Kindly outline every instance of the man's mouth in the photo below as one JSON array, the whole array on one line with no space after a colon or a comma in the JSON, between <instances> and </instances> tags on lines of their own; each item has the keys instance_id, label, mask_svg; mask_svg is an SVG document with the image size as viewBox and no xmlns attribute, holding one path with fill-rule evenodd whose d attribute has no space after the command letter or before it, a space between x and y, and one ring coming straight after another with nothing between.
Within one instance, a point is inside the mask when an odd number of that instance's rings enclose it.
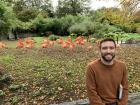
<instances>
[{"instance_id":1,"label":"man's mouth","mask_svg":"<svg viewBox=\"0 0 140 105\"><path fill-rule=\"evenodd\" d=\"M105 56L114 56L111 54L105 54Z\"/></svg>"}]
</instances>

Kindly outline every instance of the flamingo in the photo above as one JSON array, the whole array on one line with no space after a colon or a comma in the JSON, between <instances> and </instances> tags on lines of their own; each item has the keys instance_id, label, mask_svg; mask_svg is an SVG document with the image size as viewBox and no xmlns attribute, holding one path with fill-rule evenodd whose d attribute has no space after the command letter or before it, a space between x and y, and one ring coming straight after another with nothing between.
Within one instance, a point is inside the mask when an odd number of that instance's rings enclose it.
<instances>
[{"instance_id":1,"label":"flamingo","mask_svg":"<svg viewBox=\"0 0 140 105\"><path fill-rule=\"evenodd\" d=\"M16 49L17 48L24 48L24 44L22 40L22 38L18 38L18 41Z\"/></svg>"},{"instance_id":2,"label":"flamingo","mask_svg":"<svg viewBox=\"0 0 140 105\"><path fill-rule=\"evenodd\" d=\"M0 42L0 48L6 48L6 44L2 42Z\"/></svg>"},{"instance_id":3,"label":"flamingo","mask_svg":"<svg viewBox=\"0 0 140 105\"><path fill-rule=\"evenodd\" d=\"M30 48L30 49L34 47L35 41L34 39L29 39L29 37L27 37L26 40L26 45L27 43L26 48Z\"/></svg>"},{"instance_id":4,"label":"flamingo","mask_svg":"<svg viewBox=\"0 0 140 105\"><path fill-rule=\"evenodd\" d=\"M71 49L73 49L75 46L75 44L71 43L69 47Z\"/></svg>"},{"instance_id":5,"label":"flamingo","mask_svg":"<svg viewBox=\"0 0 140 105\"><path fill-rule=\"evenodd\" d=\"M91 45L90 45L86 48L89 50L90 50L94 47Z\"/></svg>"}]
</instances>

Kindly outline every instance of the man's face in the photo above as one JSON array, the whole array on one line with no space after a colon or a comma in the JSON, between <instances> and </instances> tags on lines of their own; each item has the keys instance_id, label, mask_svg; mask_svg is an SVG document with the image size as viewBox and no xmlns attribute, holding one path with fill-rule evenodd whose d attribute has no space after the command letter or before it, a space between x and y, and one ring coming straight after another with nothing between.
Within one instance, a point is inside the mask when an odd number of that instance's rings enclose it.
<instances>
[{"instance_id":1,"label":"man's face","mask_svg":"<svg viewBox=\"0 0 140 105\"><path fill-rule=\"evenodd\" d=\"M107 42L103 42L101 45L100 49L101 53L101 57L102 57L104 61L109 62L111 62L115 56L115 51L116 49L114 43L111 41L105 41Z\"/></svg>"}]
</instances>

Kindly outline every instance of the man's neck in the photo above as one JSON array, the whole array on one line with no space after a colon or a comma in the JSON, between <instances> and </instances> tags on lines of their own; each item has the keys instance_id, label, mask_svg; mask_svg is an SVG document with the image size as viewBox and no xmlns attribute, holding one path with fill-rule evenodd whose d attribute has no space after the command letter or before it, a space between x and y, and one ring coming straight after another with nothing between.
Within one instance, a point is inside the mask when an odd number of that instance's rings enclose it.
<instances>
[{"instance_id":1,"label":"man's neck","mask_svg":"<svg viewBox=\"0 0 140 105\"><path fill-rule=\"evenodd\" d=\"M104 58L101 58L101 62L106 65L113 65L114 61L113 63L113 59L111 62L107 62L104 60L102 59Z\"/></svg>"}]
</instances>

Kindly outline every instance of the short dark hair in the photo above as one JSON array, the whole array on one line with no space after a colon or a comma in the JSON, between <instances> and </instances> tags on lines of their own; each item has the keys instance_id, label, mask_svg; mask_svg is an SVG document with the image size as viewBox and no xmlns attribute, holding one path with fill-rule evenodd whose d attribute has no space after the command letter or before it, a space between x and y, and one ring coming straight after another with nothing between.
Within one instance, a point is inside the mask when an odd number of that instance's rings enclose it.
<instances>
[{"instance_id":1,"label":"short dark hair","mask_svg":"<svg viewBox=\"0 0 140 105\"><path fill-rule=\"evenodd\" d=\"M110 38L106 38L106 39L101 40L99 45L101 49L101 45L103 42L112 41L114 44L116 49L116 43L114 39Z\"/></svg>"}]
</instances>

